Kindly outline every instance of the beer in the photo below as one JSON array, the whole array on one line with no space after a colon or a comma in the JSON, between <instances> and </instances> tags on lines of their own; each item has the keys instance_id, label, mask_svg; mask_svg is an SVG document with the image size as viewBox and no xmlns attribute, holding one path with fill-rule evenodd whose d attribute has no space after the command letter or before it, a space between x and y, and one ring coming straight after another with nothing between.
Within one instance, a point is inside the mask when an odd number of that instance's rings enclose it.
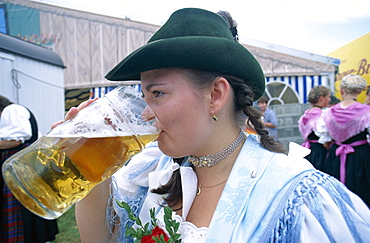
<instances>
[{"instance_id":1,"label":"beer","mask_svg":"<svg viewBox=\"0 0 370 243\"><path fill-rule=\"evenodd\" d=\"M142 115L146 105L140 94L129 86L120 86L83 109L72 119L66 121L53 129L31 145L6 160L3 166L3 178L14 195L24 206L34 213L46 219L54 219L60 216L76 203L86 196L94 186L108 178L130 159L134 155L142 150L146 144L156 139L160 131L152 124L156 121L143 119Z\"/></svg>"},{"instance_id":2,"label":"beer","mask_svg":"<svg viewBox=\"0 0 370 243\"><path fill-rule=\"evenodd\" d=\"M152 134L148 135L138 135L114 137L105 137L89 138L79 137L73 138L43 137L37 142L37 146L32 145L21 151L7 160L10 161L3 167L3 174L6 179L7 184L15 196L25 207L44 218L50 219L57 218L65 212L74 204L86 196L94 186L110 177L114 173L122 166L134 155L141 151L146 144L155 140L158 134Z\"/></svg>"}]
</instances>

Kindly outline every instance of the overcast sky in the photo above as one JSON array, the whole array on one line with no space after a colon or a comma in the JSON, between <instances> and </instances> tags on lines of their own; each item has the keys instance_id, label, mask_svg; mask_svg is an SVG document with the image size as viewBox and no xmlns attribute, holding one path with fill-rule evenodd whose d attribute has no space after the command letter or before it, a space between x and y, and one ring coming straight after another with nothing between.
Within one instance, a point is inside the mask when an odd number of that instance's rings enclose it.
<instances>
[{"instance_id":1,"label":"overcast sky","mask_svg":"<svg viewBox=\"0 0 370 243\"><path fill-rule=\"evenodd\" d=\"M131 19L148 23L162 25L175 10L186 7L192 7L203 8L215 12L222 10L229 11L238 24L239 36L286 47L321 55L325 55L370 32L370 5L368 0L300 0L225 0L221 1L217 0L32 0L39 2L106 15Z\"/></svg>"}]
</instances>

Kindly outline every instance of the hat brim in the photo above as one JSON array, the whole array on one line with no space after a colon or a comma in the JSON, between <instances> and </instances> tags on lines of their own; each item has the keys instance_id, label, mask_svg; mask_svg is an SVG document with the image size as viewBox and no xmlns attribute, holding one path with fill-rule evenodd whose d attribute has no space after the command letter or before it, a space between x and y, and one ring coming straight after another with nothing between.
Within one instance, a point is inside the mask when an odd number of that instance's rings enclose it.
<instances>
[{"instance_id":1,"label":"hat brim","mask_svg":"<svg viewBox=\"0 0 370 243\"><path fill-rule=\"evenodd\" d=\"M108 73L105 78L112 81L121 81L140 80L140 73L143 72L156 69L173 67L190 68L213 71L229 74L243 79L253 90L255 94L254 100L259 98L264 93L265 85L265 78L262 69L258 62L250 52L243 46L231 40L224 38L201 36L190 36L186 37L178 37L158 40L149 43L141 47L126 57L110 71Z\"/></svg>"}]
</instances>

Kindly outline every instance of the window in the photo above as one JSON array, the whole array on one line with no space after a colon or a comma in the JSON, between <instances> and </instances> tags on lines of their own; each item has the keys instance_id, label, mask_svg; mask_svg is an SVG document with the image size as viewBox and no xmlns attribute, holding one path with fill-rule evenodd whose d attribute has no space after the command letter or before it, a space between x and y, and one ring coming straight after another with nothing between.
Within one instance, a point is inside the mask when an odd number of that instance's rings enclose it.
<instances>
[{"instance_id":1,"label":"window","mask_svg":"<svg viewBox=\"0 0 370 243\"><path fill-rule=\"evenodd\" d=\"M289 85L284 83L278 82L269 82L266 87L264 96L268 97L269 101L269 105L279 105L291 103L299 103L298 95L293 90Z\"/></svg>"},{"instance_id":2,"label":"window","mask_svg":"<svg viewBox=\"0 0 370 243\"><path fill-rule=\"evenodd\" d=\"M3 33L7 34L8 32L7 28L6 11L6 5L4 4L0 4L0 32Z\"/></svg>"}]
</instances>

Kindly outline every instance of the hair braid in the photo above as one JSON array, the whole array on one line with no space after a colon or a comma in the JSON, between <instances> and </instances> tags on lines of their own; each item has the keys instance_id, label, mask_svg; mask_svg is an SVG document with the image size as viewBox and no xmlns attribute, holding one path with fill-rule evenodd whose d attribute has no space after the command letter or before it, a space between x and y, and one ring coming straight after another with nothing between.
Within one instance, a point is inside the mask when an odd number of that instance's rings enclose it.
<instances>
[{"instance_id":1,"label":"hair braid","mask_svg":"<svg viewBox=\"0 0 370 243\"><path fill-rule=\"evenodd\" d=\"M233 77L226 77L233 88L235 95L235 106L237 110L242 109L244 113L248 118L248 122L247 123L252 125L257 133L261 137L260 140L261 145L268 150L281 153L286 153L287 149L281 144L275 141L273 137L269 136L268 132L265 128L265 125L261 119L262 113L258 110L253 107L253 100L254 94L251 88L245 84L243 80Z\"/></svg>"},{"instance_id":2,"label":"hair braid","mask_svg":"<svg viewBox=\"0 0 370 243\"><path fill-rule=\"evenodd\" d=\"M181 203L182 199L182 190L181 177L180 170L178 169L173 172L173 173L170 179L167 184L163 185L160 187L151 191L152 193L156 193L162 195L164 195L168 193L168 195L165 199L165 200L168 205L169 206L174 209L174 211L180 210L183 207L178 208L174 208L177 206ZM181 166L182 162L184 158L173 158L174 162L179 164Z\"/></svg>"}]
</instances>

